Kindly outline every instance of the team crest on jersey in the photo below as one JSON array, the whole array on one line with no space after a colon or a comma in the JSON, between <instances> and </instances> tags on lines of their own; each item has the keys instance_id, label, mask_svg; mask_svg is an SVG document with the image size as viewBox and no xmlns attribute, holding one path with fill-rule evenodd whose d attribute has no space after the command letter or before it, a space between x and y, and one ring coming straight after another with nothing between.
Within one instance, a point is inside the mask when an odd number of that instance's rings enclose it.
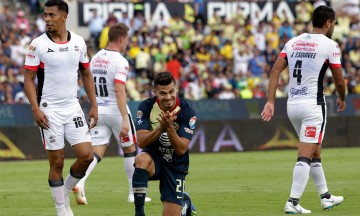
<instances>
[{"instance_id":1,"label":"team crest on jersey","mask_svg":"<svg viewBox=\"0 0 360 216\"><path fill-rule=\"evenodd\" d=\"M195 115L194 117L192 117L189 121L189 125L190 129L194 129L195 127L196 121L197 119Z\"/></svg>"},{"instance_id":2,"label":"team crest on jersey","mask_svg":"<svg viewBox=\"0 0 360 216\"><path fill-rule=\"evenodd\" d=\"M137 118L141 118L143 116L143 112L140 110L138 110L137 113Z\"/></svg>"},{"instance_id":3,"label":"team crest on jersey","mask_svg":"<svg viewBox=\"0 0 360 216\"><path fill-rule=\"evenodd\" d=\"M32 45L30 45L29 48L30 51L34 52L36 49L36 47Z\"/></svg>"}]
</instances>

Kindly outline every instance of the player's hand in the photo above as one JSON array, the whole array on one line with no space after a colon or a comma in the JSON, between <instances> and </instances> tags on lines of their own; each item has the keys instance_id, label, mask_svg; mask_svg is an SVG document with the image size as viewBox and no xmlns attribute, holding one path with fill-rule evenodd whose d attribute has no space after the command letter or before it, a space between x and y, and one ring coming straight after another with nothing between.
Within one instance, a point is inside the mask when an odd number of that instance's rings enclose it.
<instances>
[{"instance_id":1,"label":"player's hand","mask_svg":"<svg viewBox=\"0 0 360 216\"><path fill-rule=\"evenodd\" d=\"M345 111L346 107L346 101L344 101L339 98L337 98L336 103L338 107L337 112L341 112Z\"/></svg>"},{"instance_id":2,"label":"player's hand","mask_svg":"<svg viewBox=\"0 0 360 216\"><path fill-rule=\"evenodd\" d=\"M177 118L177 117L174 112L170 113L169 111L163 112L165 111L161 111L160 115L159 113L159 118L156 119L159 121L159 122L164 128L165 129L172 127L173 127L173 123Z\"/></svg>"},{"instance_id":3,"label":"player's hand","mask_svg":"<svg viewBox=\"0 0 360 216\"><path fill-rule=\"evenodd\" d=\"M44 113L40 108L38 108L34 110L33 111L34 118L38 126L44 129L48 129L50 128L47 116Z\"/></svg>"},{"instance_id":4,"label":"player's hand","mask_svg":"<svg viewBox=\"0 0 360 216\"><path fill-rule=\"evenodd\" d=\"M98 112L97 107L91 107L89 113L88 120L89 126L90 124L90 129L94 128L97 124L98 120Z\"/></svg>"},{"instance_id":5,"label":"player's hand","mask_svg":"<svg viewBox=\"0 0 360 216\"><path fill-rule=\"evenodd\" d=\"M263 112L262 110L261 116L264 122L265 121L270 121L272 118L274 114L274 104L270 102L267 102L264 107Z\"/></svg>"},{"instance_id":6,"label":"player's hand","mask_svg":"<svg viewBox=\"0 0 360 216\"><path fill-rule=\"evenodd\" d=\"M128 136L129 128L130 127L129 120L128 118L123 118L122 123L122 128L119 134L120 139L122 137Z\"/></svg>"}]
</instances>

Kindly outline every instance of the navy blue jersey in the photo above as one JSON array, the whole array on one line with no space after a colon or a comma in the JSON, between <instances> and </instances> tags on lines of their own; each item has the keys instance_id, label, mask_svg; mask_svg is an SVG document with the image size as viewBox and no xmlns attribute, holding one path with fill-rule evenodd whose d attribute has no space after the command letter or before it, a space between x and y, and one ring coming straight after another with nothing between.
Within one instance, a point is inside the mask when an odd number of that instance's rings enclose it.
<instances>
[{"instance_id":1,"label":"navy blue jersey","mask_svg":"<svg viewBox=\"0 0 360 216\"><path fill-rule=\"evenodd\" d=\"M161 135L158 140L144 148L143 151L150 152L158 158L162 164L172 168L179 172L187 174L189 165L189 158L188 151L181 156L177 155L174 150L165 131ZM189 104L186 100L177 98L176 101L177 106L180 106L180 112L178 112L176 120L173 125L179 137L183 137L189 140L191 140L194 132L196 120L196 115L195 111L191 108ZM137 112L137 117L136 130L151 130L158 127L160 123L156 119L161 111L157 101L157 97L152 97L142 102L139 106Z\"/></svg>"}]
</instances>

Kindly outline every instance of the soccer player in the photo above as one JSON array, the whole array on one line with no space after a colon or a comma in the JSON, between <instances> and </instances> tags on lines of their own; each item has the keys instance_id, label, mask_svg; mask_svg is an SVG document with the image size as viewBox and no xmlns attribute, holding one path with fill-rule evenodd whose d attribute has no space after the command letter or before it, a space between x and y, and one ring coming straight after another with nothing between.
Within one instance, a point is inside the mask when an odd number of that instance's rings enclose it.
<instances>
[{"instance_id":1,"label":"soccer player","mask_svg":"<svg viewBox=\"0 0 360 216\"><path fill-rule=\"evenodd\" d=\"M163 215L180 215L184 197L185 176L187 175L189 166L189 160L188 147L195 129L196 118L196 114L187 101L177 97L177 88L175 80L170 72L159 72L154 79L154 87L153 92L157 95L142 102L139 106L137 112L137 120L136 124L137 128L138 143L139 147L143 149L141 153L136 156L135 161L135 171L133 177L133 184L135 200L135 216L141 216L145 215L144 208L144 201L148 186L148 180L160 180L160 186L161 200L163 204Z\"/></svg>"},{"instance_id":2,"label":"soccer player","mask_svg":"<svg viewBox=\"0 0 360 216\"><path fill-rule=\"evenodd\" d=\"M94 78L96 89L96 99L98 106L98 110L99 118L97 126L91 129L91 133L94 157L93 161L89 167L84 178L73 189L76 203L80 205L87 204L84 188L86 179L103 157L111 136L113 133L124 154L124 164L129 186L128 202L134 202L134 198L132 186L132 176L134 172L134 159L136 155L136 137L135 130L130 111L127 105L127 98L125 88L126 81L129 69L129 63L119 52L125 52L128 42L128 32L129 28L125 24L119 23L110 27L108 34L109 42L106 48L99 51L92 59L90 65L90 69ZM152 201L147 196L145 201Z\"/></svg>"},{"instance_id":3,"label":"soccer player","mask_svg":"<svg viewBox=\"0 0 360 216\"><path fill-rule=\"evenodd\" d=\"M91 105L88 122L92 119L91 127L96 126L98 115L93 78L89 68L89 62L86 52L87 48L83 38L72 32L66 30L66 21L69 9L67 3L62 0L50 0L45 3L44 10L44 16L46 24L46 32L33 40L26 55L25 66L26 71L25 76L25 92L30 102L35 120L40 128L43 145L47 152L50 168L48 179L58 216L68 216L73 214L69 204L69 193L81 178L85 176L85 172L93 159L91 143L91 137L86 119L77 98L78 78L78 70L80 70L87 95L88 95ZM64 136L70 144L76 155L76 160L71 166L69 174L63 182L62 172L64 164ZM37 90L35 86L35 79L37 76Z\"/></svg>"},{"instance_id":4,"label":"soccer player","mask_svg":"<svg viewBox=\"0 0 360 216\"><path fill-rule=\"evenodd\" d=\"M275 94L280 73L288 66L290 74L289 87L287 106L287 110L288 116L298 135L300 141L298 147L298 157L293 172L293 179L290 196L284 208L285 213L298 214L307 214L312 212L300 206L299 200L302 195L308 181L310 174L314 182L320 197L321 207L326 210L342 203L344 199L342 196L335 196L331 194L328 189L321 161L321 146L325 132L326 118L326 106L323 91L323 80L327 69L330 68L333 76L338 96L337 100L338 112L344 111L346 107L345 98L345 84L342 72L340 60L341 53L338 44L330 39L334 29L335 21L335 13L333 9L327 6L320 6L314 10L312 18L313 30L311 33L304 33L294 38L287 42L280 54L271 72L268 94L268 99L261 114L263 121L270 121L274 114L274 110Z\"/></svg>"}]
</instances>

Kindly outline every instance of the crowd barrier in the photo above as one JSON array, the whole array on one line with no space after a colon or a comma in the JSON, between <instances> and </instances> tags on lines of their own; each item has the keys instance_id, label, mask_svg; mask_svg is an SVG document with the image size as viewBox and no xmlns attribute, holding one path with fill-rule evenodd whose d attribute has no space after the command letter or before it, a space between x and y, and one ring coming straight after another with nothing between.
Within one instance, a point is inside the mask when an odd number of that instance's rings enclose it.
<instances>
[{"instance_id":1,"label":"crowd barrier","mask_svg":"<svg viewBox=\"0 0 360 216\"><path fill-rule=\"evenodd\" d=\"M276 104L276 111L275 118L269 122L263 122L260 117L260 112L266 100L237 100L225 101L217 100L192 102L197 114L198 120L196 124L196 129L189 147L191 153L195 153L237 151L257 151L296 148L298 143L298 138L290 122L286 116L286 99L277 99ZM46 153L43 147L38 127L34 124L30 107L25 105L20 108L17 106L8 106L2 105L0 108L0 160L37 159L42 159L46 158ZM328 115L326 131L326 135L323 144L324 147L349 147L356 146L360 147L360 135L359 131L360 125L360 95L356 95L347 97L347 111L343 113L336 113L335 97L331 97L327 98L328 106ZM123 155L113 137L105 155L111 156ZM69 145L65 146L65 157L74 157L74 153ZM132 112L136 112L136 106L140 103L136 102L130 104ZM88 105L84 104L84 111L87 112Z\"/></svg>"}]
</instances>

